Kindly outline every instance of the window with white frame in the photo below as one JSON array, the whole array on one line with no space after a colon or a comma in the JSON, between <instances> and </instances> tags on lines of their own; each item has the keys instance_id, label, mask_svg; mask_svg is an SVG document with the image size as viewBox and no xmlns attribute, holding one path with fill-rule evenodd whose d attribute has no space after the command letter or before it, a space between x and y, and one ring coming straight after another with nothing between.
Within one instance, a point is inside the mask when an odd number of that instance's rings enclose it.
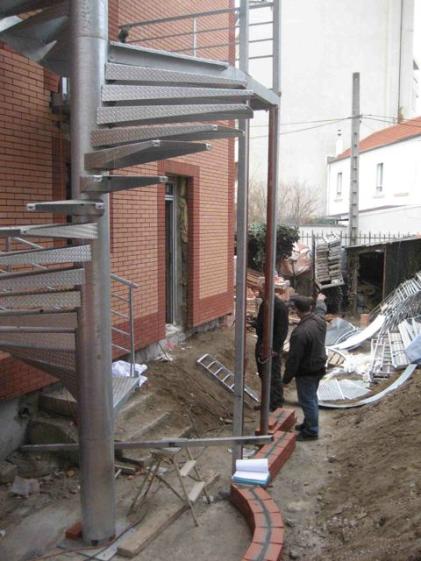
<instances>
[{"instance_id":1,"label":"window with white frame","mask_svg":"<svg viewBox=\"0 0 421 561\"><path fill-rule=\"evenodd\" d=\"M343 176L342 172L338 172L337 174L336 187L336 194L337 198L343 197L342 196L342 182Z\"/></svg>"},{"instance_id":2,"label":"window with white frame","mask_svg":"<svg viewBox=\"0 0 421 561\"><path fill-rule=\"evenodd\" d=\"M383 185L384 169L384 165L383 163L379 163L377 164L376 177L376 192L378 193L382 193L383 191Z\"/></svg>"}]
</instances>

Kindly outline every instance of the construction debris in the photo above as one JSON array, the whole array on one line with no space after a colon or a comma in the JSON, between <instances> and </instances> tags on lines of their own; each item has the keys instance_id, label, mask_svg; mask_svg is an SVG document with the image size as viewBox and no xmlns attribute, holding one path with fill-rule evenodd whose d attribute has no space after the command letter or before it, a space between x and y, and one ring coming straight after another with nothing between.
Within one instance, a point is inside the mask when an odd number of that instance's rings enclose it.
<instances>
[{"instance_id":1,"label":"construction debris","mask_svg":"<svg viewBox=\"0 0 421 561\"><path fill-rule=\"evenodd\" d=\"M404 282L395 289L370 315L372 321L362 330L357 330L343 320L336 320L328 331L326 340L332 347L328 350L331 356L334 351L342 352L346 359L337 365L338 360L328 360L328 366L337 366L320 384L318 395L323 406L326 402L351 401L371 392L367 385L389 377L398 371L406 368L405 372L413 372L414 364L421 362L421 273L417 273L415 277ZM345 353L360 346L368 340L371 345L370 354L360 355L359 359ZM356 403L360 404L371 402L365 399ZM350 373L355 379L345 377Z\"/></svg>"},{"instance_id":2,"label":"construction debris","mask_svg":"<svg viewBox=\"0 0 421 561\"><path fill-rule=\"evenodd\" d=\"M315 282L319 289L324 289L332 287L340 286L344 284L341 267L341 239L334 235L328 235L315 242Z\"/></svg>"}]
</instances>

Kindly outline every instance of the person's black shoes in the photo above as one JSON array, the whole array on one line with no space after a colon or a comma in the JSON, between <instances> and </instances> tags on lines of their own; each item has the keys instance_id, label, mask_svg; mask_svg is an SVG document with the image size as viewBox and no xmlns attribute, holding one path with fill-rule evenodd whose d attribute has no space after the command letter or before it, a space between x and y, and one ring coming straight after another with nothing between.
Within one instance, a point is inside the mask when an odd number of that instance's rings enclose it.
<instances>
[{"instance_id":1,"label":"person's black shoes","mask_svg":"<svg viewBox=\"0 0 421 561\"><path fill-rule=\"evenodd\" d=\"M316 440L319 438L318 435L314 434L312 434L301 431L297 436L296 439L298 441L305 441Z\"/></svg>"},{"instance_id":2,"label":"person's black shoes","mask_svg":"<svg viewBox=\"0 0 421 561\"><path fill-rule=\"evenodd\" d=\"M295 425L295 430L297 431L301 431L305 428L305 424L304 423L300 423L300 424Z\"/></svg>"}]
</instances>

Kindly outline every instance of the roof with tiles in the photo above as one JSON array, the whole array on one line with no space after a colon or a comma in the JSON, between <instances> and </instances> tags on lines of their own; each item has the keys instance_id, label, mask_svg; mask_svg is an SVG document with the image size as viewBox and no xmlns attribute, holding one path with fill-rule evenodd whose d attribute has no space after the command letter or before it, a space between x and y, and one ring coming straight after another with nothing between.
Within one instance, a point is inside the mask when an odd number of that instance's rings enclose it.
<instances>
[{"instance_id":1,"label":"roof with tiles","mask_svg":"<svg viewBox=\"0 0 421 561\"><path fill-rule=\"evenodd\" d=\"M415 118L378 131L361 140L359 146L361 153L412 138L414 137L421 136L421 116ZM351 149L348 149L336 157L332 161L342 160L351 156Z\"/></svg>"}]
</instances>

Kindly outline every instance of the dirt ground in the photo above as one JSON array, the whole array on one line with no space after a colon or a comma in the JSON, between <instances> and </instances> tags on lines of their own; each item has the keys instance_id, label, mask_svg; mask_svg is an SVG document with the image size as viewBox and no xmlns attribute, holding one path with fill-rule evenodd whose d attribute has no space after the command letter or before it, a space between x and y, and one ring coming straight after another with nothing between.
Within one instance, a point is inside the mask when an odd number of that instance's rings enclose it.
<instances>
[{"instance_id":1,"label":"dirt ground","mask_svg":"<svg viewBox=\"0 0 421 561\"><path fill-rule=\"evenodd\" d=\"M321 438L314 442L297 443L297 448L270 489L284 516L286 527L285 559L305 561L421 561L421 400L421 374L418 370L406 385L377 404L347 411L321 410ZM232 369L234 360L233 327L196 335L179 347L168 351L172 361L150 363L148 389L163 397L162 404L175 403L183 415L188 414L196 435L211 436L230 433L233 402L227 392L199 370L195 360L208 351ZM194 527L187 512L135 559L139 561L163 560L206 561L212 558L233 561L240 559L248 546L250 534L244 521L226 499L229 482L231 456L228 447L208 448L202 458L203 469L219 473L220 477L210 490L213 500L211 505L200 503L198 508L200 528ZM6 529L6 536L0 539L0 561L27 561L47 552L59 539L60 533L77 515L78 470L74 469L41 479L41 494L27 499L11 497L7 486L0 486L0 529ZM119 501L125 505L139 483L139 477L120 476L117 483ZM247 383L255 389L259 389L259 380L255 373L253 336L249 333ZM38 521L40 516L55 518L59 502L62 521L49 535ZM30 527L36 526L41 542L30 551L15 544L30 539ZM258 412L246 408L246 432L252 434L258 422ZM57 553L48 559L82 561L87 555ZM296 407L295 389L293 383L286 390L287 407ZM10 555L14 534L16 555Z\"/></svg>"}]
</instances>

